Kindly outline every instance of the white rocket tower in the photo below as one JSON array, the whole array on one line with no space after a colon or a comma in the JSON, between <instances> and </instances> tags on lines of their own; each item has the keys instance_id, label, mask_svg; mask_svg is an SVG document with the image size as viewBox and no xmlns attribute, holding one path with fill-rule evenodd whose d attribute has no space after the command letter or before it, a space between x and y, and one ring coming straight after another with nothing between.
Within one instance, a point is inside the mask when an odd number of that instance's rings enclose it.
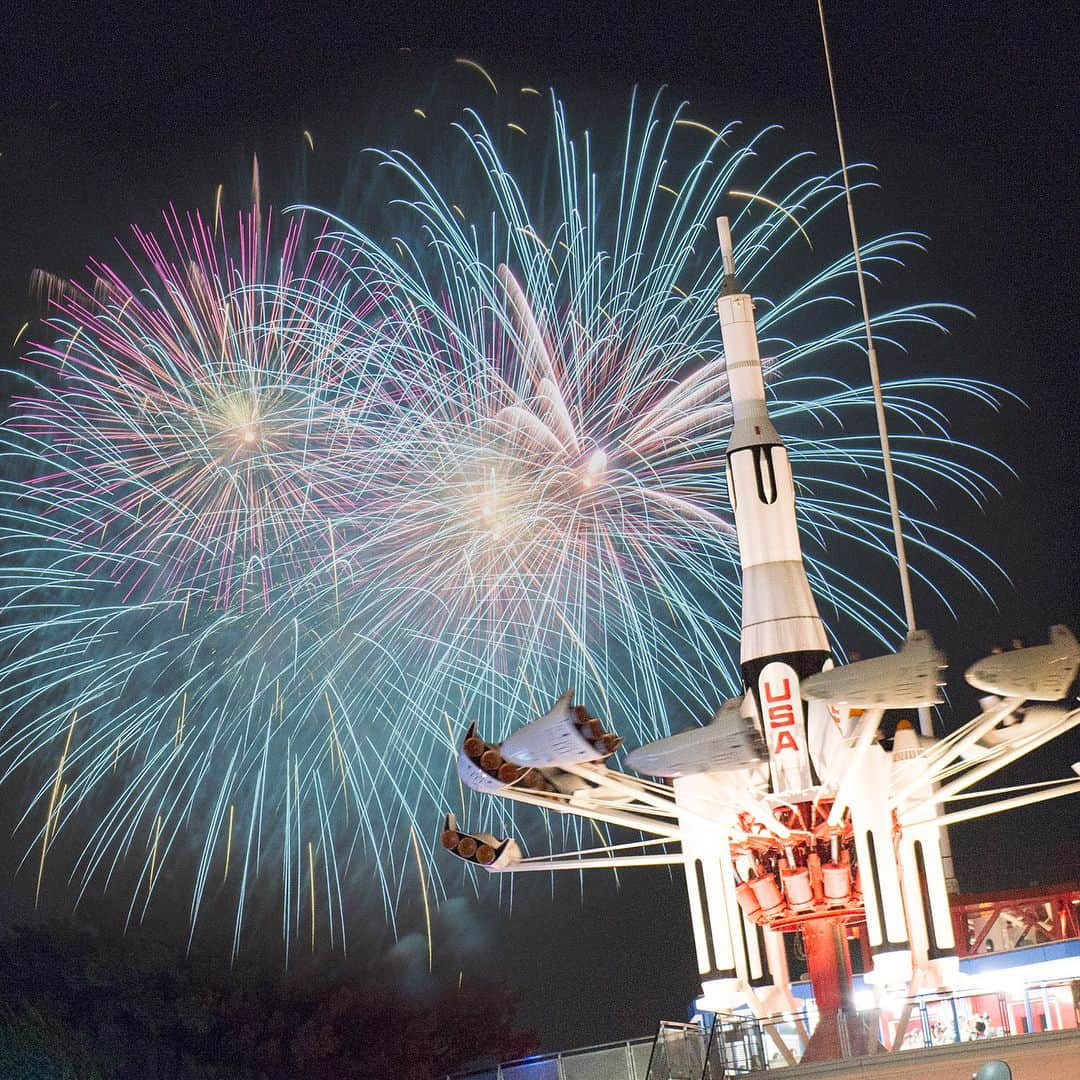
<instances>
[{"instance_id":1,"label":"white rocket tower","mask_svg":"<svg viewBox=\"0 0 1080 1080\"><path fill-rule=\"evenodd\" d=\"M854 831L876 977L893 982L909 978L912 960L899 875L892 854L892 823L886 802L874 797L874 787L888 783L890 758L871 741L878 723L859 732L858 768L853 770L849 741L856 736L847 711L805 692L802 683L834 667L828 643L806 575L796 519L794 483L788 455L767 411L752 299L737 283L728 219L720 217L717 224L725 277L717 308L720 317L734 418L727 453L729 494L736 522L743 582L741 668L748 701L753 700L769 756L771 793L792 804L819 798L845 776L841 789L857 821ZM830 823L840 825L843 803L839 800Z\"/></svg>"},{"instance_id":2,"label":"white rocket tower","mask_svg":"<svg viewBox=\"0 0 1080 1080\"><path fill-rule=\"evenodd\" d=\"M808 748L806 715L799 691L800 680L821 671L830 657L829 646L806 575L796 522L794 483L788 455L768 413L751 296L742 290L735 276L732 241L727 218L720 217L718 226L724 269L724 285L716 306L720 318L734 419L727 451L727 475L730 500L735 517L743 581L741 668L745 688L753 697L768 749L773 791L801 792L815 783Z\"/></svg>"}]
</instances>

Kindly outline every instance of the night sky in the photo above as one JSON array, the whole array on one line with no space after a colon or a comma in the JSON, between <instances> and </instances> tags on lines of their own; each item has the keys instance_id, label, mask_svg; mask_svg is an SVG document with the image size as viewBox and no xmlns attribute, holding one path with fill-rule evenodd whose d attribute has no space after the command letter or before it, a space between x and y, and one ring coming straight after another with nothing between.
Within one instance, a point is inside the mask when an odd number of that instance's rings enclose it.
<instances>
[{"instance_id":1,"label":"night sky","mask_svg":"<svg viewBox=\"0 0 1080 1080\"><path fill-rule=\"evenodd\" d=\"M624 102L635 82L649 92L664 83L714 119L778 124L828 159L835 153L816 6L800 2L632 7L608 2L562 6L476 5L469 16L447 9L318 6L295 14L225 4L119 19L100 8L43 7L6 27L8 85L0 96L0 333L5 349L34 308L26 287L33 267L75 275L92 255L110 257L131 223L153 225L163 205L210 207L217 182L236 182L258 152L268 193L280 204L333 191L350 147L393 138L412 91L421 96L456 55L471 56L517 84L552 85L569 101ZM943 506L950 522L997 559L1010 577L992 582L998 608L975 595L951 595L956 618L926 596L917 597L926 624L961 671L993 642L1019 635L1036 644L1053 621L1080 629L1080 577L1077 573L1078 381L1076 178L1078 155L1075 49L1080 18L1056 5L911 3L830 3L830 31L849 156L878 164L881 188L858 205L863 234L909 226L929 233L931 246L897 287L919 297L952 300L975 312L905 364L1000 382L1027 403L958 418L959 435L996 450L1015 471L985 511ZM524 993L522 1016L550 1049L648 1033L661 1015L680 1017L696 983L683 886L659 871L613 882L597 876L582 893L575 879L552 884L539 875L515 883L512 909L489 902L469 915L488 921L487 945L468 962L505 973ZM971 891L1080 877L1075 799L953 835L961 886ZM328 162L301 193L288 190L301 130L312 131ZM1015 773L1017 780L1063 774L1080 753L1076 739Z\"/></svg>"}]
</instances>

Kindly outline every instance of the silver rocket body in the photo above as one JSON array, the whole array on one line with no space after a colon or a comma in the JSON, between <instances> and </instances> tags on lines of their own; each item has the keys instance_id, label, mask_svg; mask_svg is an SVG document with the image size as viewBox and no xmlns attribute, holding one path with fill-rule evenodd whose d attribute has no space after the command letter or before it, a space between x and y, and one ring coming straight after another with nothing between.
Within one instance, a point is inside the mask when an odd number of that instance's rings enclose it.
<instances>
[{"instance_id":1,"label":"silver rocket body","mask_svg":"<svg viewBox=\"0 0 1080 1080\"><path fill-rule=\"evenodd\" d=\"M745 689L752 696L769 754L772 790L789 793L809 789L816 781L808 746L807 711L799 693L800 680L821 671L831 658L829 644L806 576L796 520L794 480L787 452L767 413L764 382L751 296L742 290L735 278L730 234L725 218L718 223L725 268L725 285L716 305L721 324L734 422L727 450L727 481L738 539L743 586L740 665Z\"/></svg>"}]
</instances>

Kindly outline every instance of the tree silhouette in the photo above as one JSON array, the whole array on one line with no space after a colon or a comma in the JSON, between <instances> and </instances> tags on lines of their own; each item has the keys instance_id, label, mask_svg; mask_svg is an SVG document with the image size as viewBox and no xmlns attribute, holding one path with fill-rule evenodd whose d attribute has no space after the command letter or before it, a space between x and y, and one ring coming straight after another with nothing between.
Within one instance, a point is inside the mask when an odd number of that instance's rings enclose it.
<instances>
[{"instance_id":1,"label":"tree silhouette","mask_svg":"<svg viewBox=\"0 0 1080 1080\"><path fill-rule=\"evenodd\" d=\"M232 966L219 958L185 955L175 947L134 932L117 940L69 922L17 927L0 939L0 1079L39 1080L250 1080L425 1080L473 1065L524 1055L536 1047L534 1035L514 1031L516 1003L501 984L485 980L466 980L449 990L430 979L418 987L405 982L386 960L324 962L301 971L273 972L245 962Z\"/></svg>"}]
</instances>

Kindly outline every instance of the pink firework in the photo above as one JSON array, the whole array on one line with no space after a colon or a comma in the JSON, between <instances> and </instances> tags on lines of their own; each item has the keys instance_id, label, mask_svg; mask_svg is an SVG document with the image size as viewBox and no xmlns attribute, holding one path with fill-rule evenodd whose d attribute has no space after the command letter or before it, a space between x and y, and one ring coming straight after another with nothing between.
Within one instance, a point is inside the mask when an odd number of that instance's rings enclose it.
<instances>
[{"instance_id":1,"label":"pink firework","mask_svg":"<svg viewBox=\"0 0 1080 1080\"><path fill-rule=\"evenodd\" d=\"M301 215L279 223L255 210L238 214L235 230L169 209L163 237L134 227L134 245L122 246L126 264L90 263L90 284L69 283L55 294L47 324L53 340L33 347L30 356L40 373L31 393L16 398L12 425L31 445L40 467L31 489L55 521L57 534L87 552L84 566L124 583L124 600L175 598L219 608L248 604L255 595L268 607L279 584L333 573L334 527L349 516L365 413L371 410L386 380L366 378L377 352L363 321L371 303L350 259L322 233L312 237Z\"/></svg>"}]
</instances>

